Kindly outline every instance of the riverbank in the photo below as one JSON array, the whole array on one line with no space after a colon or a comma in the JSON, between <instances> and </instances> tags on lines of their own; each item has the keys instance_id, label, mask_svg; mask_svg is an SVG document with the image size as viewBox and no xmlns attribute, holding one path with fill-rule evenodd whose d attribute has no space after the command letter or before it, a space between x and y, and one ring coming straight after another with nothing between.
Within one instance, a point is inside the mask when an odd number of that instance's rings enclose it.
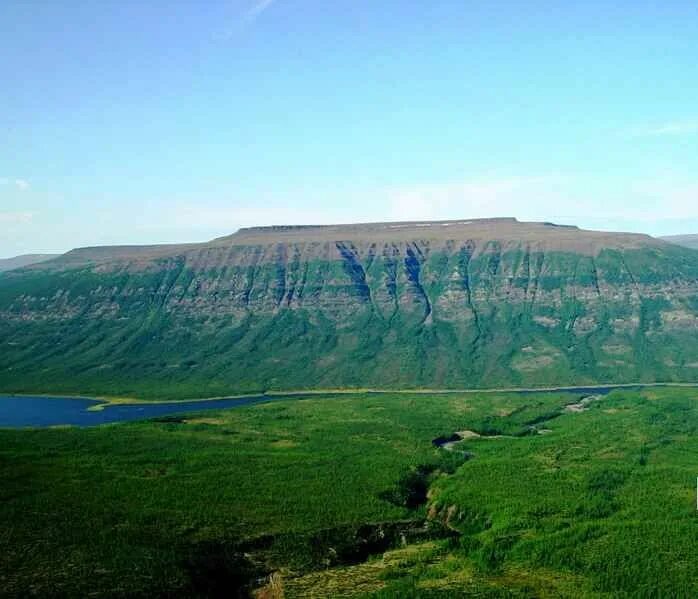
<instances>
[{"instance_id":1,"label":"riverbank","mask_svg":"<svg viewBox=\"0 0 698 599\"><path fill-rule=\"evenodd\" d=\"M282 398L312 396L338 396L362 394L451 395L456 394L546 393L553 392L597 392L601 390L661 388L698 388L698 382L656 382L650 383L636 382L634 383L614 383L534 387L478 388L445 389L441 388L399 389L359 388L288 390L261 391L256 393L238 394L172 400L166 399L159 400L130 397L74 394L29 393L0 393L0 395L15 397L40 397L54 399L80 399L99 402L88 409L91 411L100 411L109 406L130 405L184 404L225 400L245 400L263 398Z\"/></svg>"}]
</instances>

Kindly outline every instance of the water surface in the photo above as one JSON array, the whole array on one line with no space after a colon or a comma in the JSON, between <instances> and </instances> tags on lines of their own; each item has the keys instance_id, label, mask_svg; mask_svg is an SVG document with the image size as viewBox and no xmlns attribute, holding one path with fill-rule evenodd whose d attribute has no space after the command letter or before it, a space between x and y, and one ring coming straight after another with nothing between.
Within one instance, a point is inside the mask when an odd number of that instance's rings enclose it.
<instances>
[{"instance_id":1,"label":"water surface","mask_svg":"<svg viewBox=\"0 0 698 599\"><path fill-rule=\"evenodd\" d=\"M43 427L61 425L90 426L112 423L147 419L191 412L238 407L268 401L272 398L263 395L238 399L223 399L200 401L142 404L107 405L100 411L88 411L89 408L103 402L81 398L50 397L40 396L14 396L0 395L0 427Z\"/></svg>"},{"instance_id":2,"label":"water surface","mask_svg":"<svg viewBox=\"0 0 698 599\"><path fill-rule=\"evenodd\" d=\"M62 425L87 426L148 419L171 416L202 411L235 408L264 402L316 397L337 397L350 396L350 393L333 393L311 394L299 392L285 395L267 395L263 394L241 398L213 399L209 400L113 405L107 405L100 411L89 411L88 408L103 402L84 398L0 395L0 427L44 427ZM632 390L667 385L639 385L630 387L621 385L598 387L569 387L554 389L501 390L502 393L514 393L522 395L537 393L569 393L585 395L604 395L617 388ZM462 391L435 391L434 395L444 394L466 393ZM366 394L390 394L392 391L371 391Z\"/></svg>"}]
</instances>

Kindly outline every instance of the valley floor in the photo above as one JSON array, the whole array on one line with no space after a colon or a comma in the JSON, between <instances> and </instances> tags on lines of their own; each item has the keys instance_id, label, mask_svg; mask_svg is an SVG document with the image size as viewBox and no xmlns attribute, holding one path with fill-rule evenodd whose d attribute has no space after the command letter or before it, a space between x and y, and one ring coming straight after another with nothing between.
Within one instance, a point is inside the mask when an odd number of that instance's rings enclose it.
<instances>
[{"instance_id":1,"label":"valley floor","mask_svg":"<svg viewBox=\"0 0 698 599\"><path fill-rule=\"evenodd\" d=\"M694 388L659 388L618 389L598 398L592 392L505 393L399 393L332 395L83 429L0 430L0 586L5 596L162 596L353 597L698 597L698 517L694 484L698 473L698 393Z\"/></svg>"}]
</instances>

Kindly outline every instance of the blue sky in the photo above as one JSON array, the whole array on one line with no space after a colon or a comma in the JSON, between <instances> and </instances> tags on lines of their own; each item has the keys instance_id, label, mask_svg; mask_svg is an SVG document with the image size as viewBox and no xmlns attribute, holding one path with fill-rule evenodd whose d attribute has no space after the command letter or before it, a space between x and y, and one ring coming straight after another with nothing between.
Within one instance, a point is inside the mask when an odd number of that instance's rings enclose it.
<instances>
[{"instance_id":1,"label":"blue sky","mask_svg":"<svg viewBox=\"0 0 698 599\"><path fill-rule=\"evenodd\" d=\"M698 232L698 5L695 1L545 2L500 1L238 0L186 2L4 0L0 12L0 257L33 251L63 251L79 245L203 241L250 225L501 216L572 223L591 228L640 231L656 234Z\"/></svg>"}]
</instances>

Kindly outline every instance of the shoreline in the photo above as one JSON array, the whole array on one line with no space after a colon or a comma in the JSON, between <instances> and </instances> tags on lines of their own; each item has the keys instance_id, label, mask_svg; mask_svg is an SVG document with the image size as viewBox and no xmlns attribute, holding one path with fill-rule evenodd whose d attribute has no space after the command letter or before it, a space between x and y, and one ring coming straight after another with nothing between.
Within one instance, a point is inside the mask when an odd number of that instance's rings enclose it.
<instances>
[{"instance_id":1,"label":"shoreline","mask_svg":"<svg viewBox=\"0 0 698 599\"><path fill-rule=\"evenodd\" d=\"M228 400L244 400L248 399L305 396L376 394L388 394L421 395L429 394L442 395L488 393L502 393L571 392L582 389L612 389L672 387L683 388L698 388L698 382L654 382L652 383L618 383L532 387L480 388L456 389L435 389L431 388L413 389L393 389L359 388L264 391L253 393L171 400L140 399L132 397L106 396L91 396L79 394L24 393L0 392L0 394L12 397L34 397L64 399L78 399L92 401L97 404L89 407L89 411L100 411L109 406L118 405L170 405Z\"/></svg>"}]
</instances>

